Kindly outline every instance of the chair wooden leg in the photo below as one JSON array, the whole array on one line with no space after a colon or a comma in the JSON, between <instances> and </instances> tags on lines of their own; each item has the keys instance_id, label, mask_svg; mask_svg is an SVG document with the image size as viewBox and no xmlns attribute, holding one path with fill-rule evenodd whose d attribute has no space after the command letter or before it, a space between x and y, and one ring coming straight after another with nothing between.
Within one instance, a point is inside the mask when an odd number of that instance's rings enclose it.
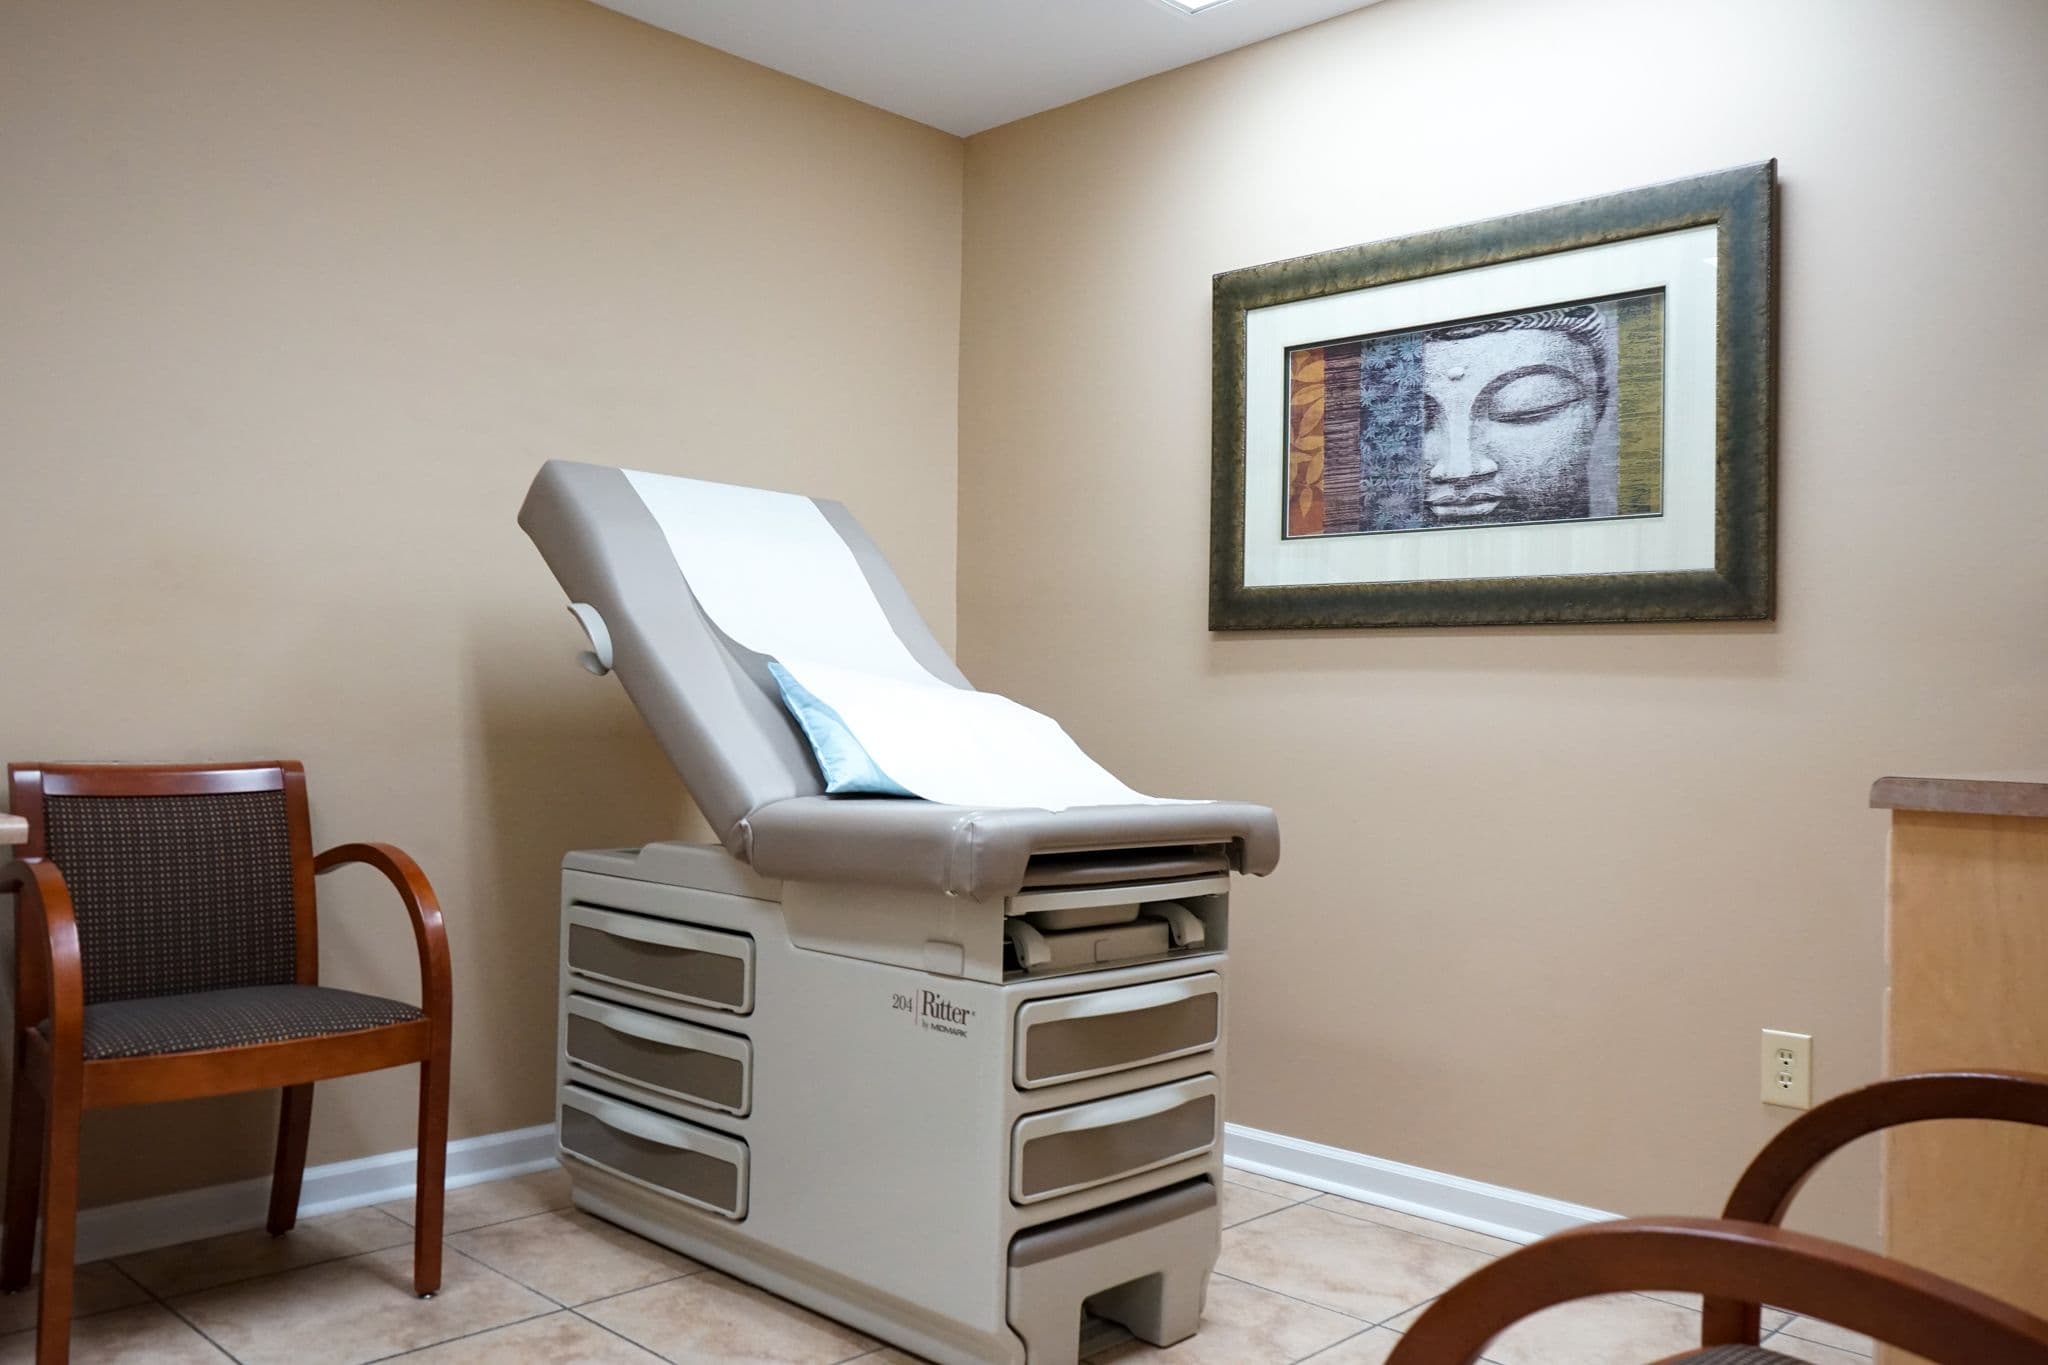
<instances>
[{"instance_id":1,"label":"chair wooden leg","mask_svg":"<svg viewBox=\"0 0 2048 1365\"><path fill-rule=\"evenodd\" d=\"M443 1214L449 1090L447 1050L444 1043L433 1058L421 1063L415 1214L415 1292L424 1297L438 1292L441 1280Z\"/></svg>"},{"instance_id":2,"label":"chair wooden leg","mask_svg":"<svg viewBox=\"0 0 2048 1365\"><path fill-rule=\"evenodd\" d=\"M314 1086L306 1084L283 1087L273 1179L266 1229L274 1236L285 1234L295 1226L307 1154Z\"/></svg>"},{"instance_id":3,"label":"chair wooden leg","mask_svg":"<svg viewBox=\"0 0 2048 1365\"><path fill-rule=\"evenodd\" d=\"M47 1138L45 1150L36 1358L39 1365L64 1365L68 1358L73 1299L75 1235L79 1173L82 1081L75 1062L68 1069L60 1062L54 1065L47 1105Z\"/></svg>"},{"instance_id":4,"label":"chair wooden leg","mask_svg":"<svg viewBox=\"0 0 2048 1365\"><path fill-rule=\"evenodd\" d=\"M6 1173L4 1224L0 1224L0 1291L13 1292L27 1288L32 1278L36 1226L41 1191L45 1137L45 1115L41 1092L27 1072L25 1050L17 1040L10 1117L11 1126Z\"/></svg>"}]
</instances>

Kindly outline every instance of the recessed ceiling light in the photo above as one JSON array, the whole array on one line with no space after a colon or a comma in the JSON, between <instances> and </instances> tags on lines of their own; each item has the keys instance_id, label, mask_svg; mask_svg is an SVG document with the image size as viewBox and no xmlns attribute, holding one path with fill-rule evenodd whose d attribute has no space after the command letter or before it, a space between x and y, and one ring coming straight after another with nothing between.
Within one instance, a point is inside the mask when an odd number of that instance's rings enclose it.
<instances>
[{"instance_id":1,"label":"recessed ceiling light","mask_svg":"<svg viewBox=\"0 0 2048 1365\"><path fill-rule=\"evenodd\" d=\"M1228 2L1226 0L1162 0L1165 4L1185 14L1192 15L1211 9Z\"/></svg>"}]
</instances>

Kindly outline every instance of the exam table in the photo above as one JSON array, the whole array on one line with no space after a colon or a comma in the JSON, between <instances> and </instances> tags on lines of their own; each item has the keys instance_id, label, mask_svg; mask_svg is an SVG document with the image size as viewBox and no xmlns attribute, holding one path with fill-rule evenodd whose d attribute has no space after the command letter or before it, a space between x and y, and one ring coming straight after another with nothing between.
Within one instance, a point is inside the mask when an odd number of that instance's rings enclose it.
<instances>
[{"instance_id":1,"label":"exam table","mask_svg":"<svg viewBox=\"0 0 2048 1365\"><path fill-rule=\"evenodd\" d=\"M1066 1365L1109 1323L1163 1346L1195 1332L1218 1241L1231 879L1270 872L1279 855L1271 810L1229 801L1001 809L886 796L831 795L766 663L707 614L646 491L659 476L553 460L537 474L520 515L588 638L584 667L619 678L719 840L573 852L563 861L557 1082L559 1147L578 1207L923 1357L963 1365ZM879 550L841 505L815 503L902 648L946 686L970 687L922 621Z\"/></svg>"}]
</instances>

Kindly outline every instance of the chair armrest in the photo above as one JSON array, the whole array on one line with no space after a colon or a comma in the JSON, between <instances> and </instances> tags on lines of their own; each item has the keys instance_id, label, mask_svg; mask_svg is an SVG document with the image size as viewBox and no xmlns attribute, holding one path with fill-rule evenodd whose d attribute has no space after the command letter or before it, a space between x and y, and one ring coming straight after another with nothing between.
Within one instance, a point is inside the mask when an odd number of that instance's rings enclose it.
<instances>
[{"instance_id":1,"label":"chair armrest","mask_svg":"<svg viewBox=\"0 0 2048 1365\"><path fill-rule=\"evenodd\" d=\"M377 869L391 882L410 914L420 961L423 1012L444 1031L452 1015L452 989L450 960L440 908L432 886L416 862L403 851L388 843L356 843L341 845L318 854L313 865L316 875L350 864L365 864Z\"/></svg>"},{"instance_id":2,"label":"chair armrest","mask_svg":"<svg viewBox=\"0 0 2048 1365\"><path fill-rule=\"evenodd\" d=\"M1494 1261L1449 1290L1412 1325L1389 1357L1388 1365L1471 1365L1499 1332L1544 1308L1597 1294L1651 1291L1700 1292L1729 1299L1761 1300L1857 1331L1947 1365L1994 1361L2010 1365L2048 1365L2048 1322L1965 1286L1861 1249L1765 1224L1710 1219L1660 1218L1596 1223L1548 1238Z\"/></svg>"},{"instance_id":3,"label":"chair armrest","mask_svg":"<svg viewBox=\"0 0 2048 1365\"><path fill-rule=\"evenodd\" d=\"M83 1006L82 965L70 894L59 868L45 857L28 857L0 866L0 892L15 892L16 1001L15 1014L17 1032L34 1027L47 1018L50 1022L52 1055L77 1055L81 1044Z\"/></svg>"},{"instance_id":4,"label":"chair armrest","mask_svg":"<svg viewBox=\"0 0 2048 1365\"><path fill-rule=\"evenodd\" d=\"M1723 1210L1724 1219L1777 1225L1812 1171L1829 1156L1859 1138L1901 1125L1944 1119L2000 1120L2048 1127L2048 1076L2021 1071L1925 1072L1880 1081L1829 1100L1795 1119L1766 1144L1745 1170ZM1709 1298L1704 1305L1707 1344L1756 1343L1761 1309L1757 1303L1739 1303Z\"/></svg>"}]
</instances>

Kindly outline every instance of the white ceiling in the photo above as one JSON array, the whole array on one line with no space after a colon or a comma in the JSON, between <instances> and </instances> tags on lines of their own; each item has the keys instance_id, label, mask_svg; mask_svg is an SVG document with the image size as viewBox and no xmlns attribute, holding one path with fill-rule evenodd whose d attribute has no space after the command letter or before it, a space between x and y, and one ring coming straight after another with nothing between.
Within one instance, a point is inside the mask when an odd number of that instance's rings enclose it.
<instances>
[{"instance_id":1,"label":"white ceiling","mask_svg":"<svg viewBox=\"0 0 2048 1365\"><path fill-rule=\"evenodd\" d=\"M830 90L963 136L1363 7L1374 0L1231 0L1191 16L1159 0L596 0L607 7Z\"/></svg>"}]
</instances>

